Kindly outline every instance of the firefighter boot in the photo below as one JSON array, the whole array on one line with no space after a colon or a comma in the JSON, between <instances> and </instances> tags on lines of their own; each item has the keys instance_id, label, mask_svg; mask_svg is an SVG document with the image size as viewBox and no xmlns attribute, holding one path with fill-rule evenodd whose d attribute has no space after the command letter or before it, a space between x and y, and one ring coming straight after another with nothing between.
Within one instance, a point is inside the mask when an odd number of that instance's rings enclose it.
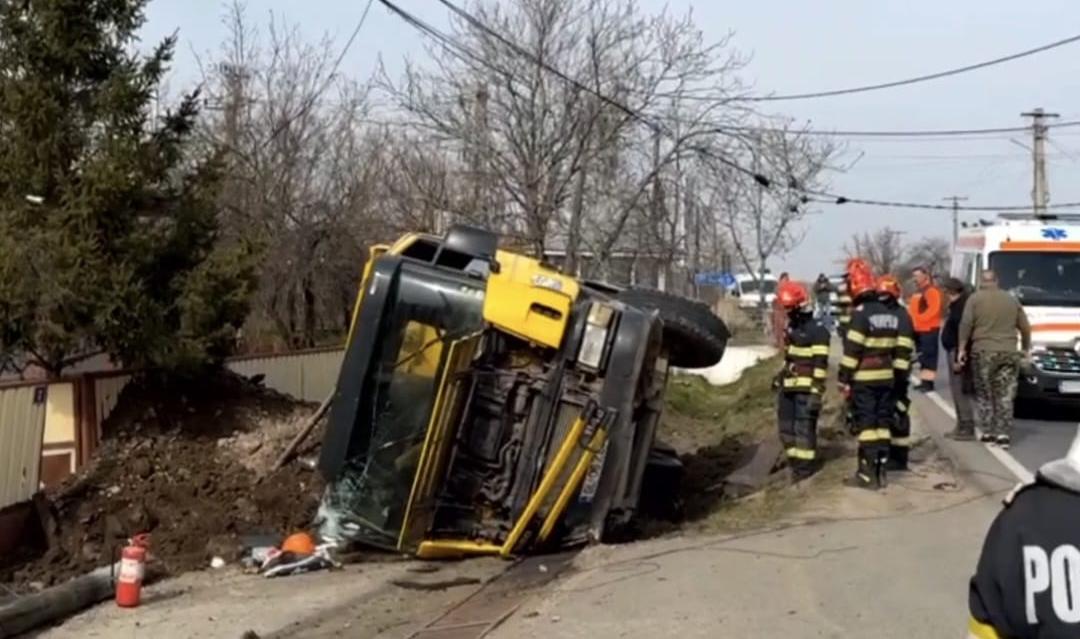
<instances>
[{"instance_id":1,"label":"firefighter boot","mask_svg":"<svg viewBox=\"0 0 1080 639\"><path fill-rule=\"evenodd\" d=\"M874 465L868 457L860 452L858 459L858 467L854 475L845 478L844 485L849 487L873 490L876 488L876 473Z\"/></svg>"},{"instance_id":2,"label":"firefighter boot","mask_svg":"<svg viewBox=\"0 0 1080 639\"><path fill-rule=\"evenodd\" d=\"M875 461L875 483L877 488L880 489L887 487L888 483L887 474L890 463L889 454L886 452L882 452L877 457Z\"/></svg>"},{"instance_id":3,"label":"firefighter boot","mask_svg":"<svg viewBox=\"0 0 1080 639\"><path fill-rule=\"evenodd\" d=\"M790 477L792 485L797 484L811 477L817 472L818 468L817 464L811 460L793 460L790 464Z\"/></svg>"},{"instance_id":4,"label":"firefighter boot","mask_svg":"<svg viewBox=\"0 0 1080 639\"><path fill-rule=\"evenodd\" d=\"M905 446L891 446L889 450L887 462L887 470L891 472L905 472L909 471L909 466L908 462L909 454L909 449Z\"/></svg>"}]
</instances>

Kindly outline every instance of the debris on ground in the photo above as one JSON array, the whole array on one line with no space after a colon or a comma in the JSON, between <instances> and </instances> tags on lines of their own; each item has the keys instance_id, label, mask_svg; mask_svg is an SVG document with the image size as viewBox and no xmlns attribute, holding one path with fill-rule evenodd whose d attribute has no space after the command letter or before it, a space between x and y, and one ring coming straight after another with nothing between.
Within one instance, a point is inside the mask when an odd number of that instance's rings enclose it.
<instances>
[{"instance_id":1,"label":"debris on ground","mask_svg":"<svg viewBox=\"0 0 1080 639\"><path fill-rule=\"evenodd\" d=\"M303 554L286 551L270 552L260 567L260 572L266 577L270 578L294 575L341 567L330 555L328 547L320 547L309 554Z\"/></svg>"},{"instance_id":2,"label":"debris on ground","mask_svg":"<svg viewBox=\"0 0 1080 639\"><path fill-rule=\"evenodd\" d=\"M228 563L240 560L245 535L260 534L271 536L305 528L313 518L324 485L318 474L296 463L265 474L315 407L265 389L235 374L224 372L183 385L167 385L148 380L133 382L124 390L116 407L103 426L103 443L87 467L47 495L56 530L50 547L37 558L0 561L0 582L24 593L34 581L49 586L108 563L126 539L136 532L152 532L151 556L169 575L207 567L214 556ZM322 437L316 435L309 446L316 446Z\"/></svg>"}]
</instances>

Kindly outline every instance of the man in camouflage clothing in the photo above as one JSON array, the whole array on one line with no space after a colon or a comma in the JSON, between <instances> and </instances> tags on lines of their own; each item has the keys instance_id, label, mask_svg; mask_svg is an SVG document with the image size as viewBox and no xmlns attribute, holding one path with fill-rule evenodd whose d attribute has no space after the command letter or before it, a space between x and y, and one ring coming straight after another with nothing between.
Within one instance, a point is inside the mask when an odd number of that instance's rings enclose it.
<instances>
[{"instance_id":1,"label":"man in camouflage clothing","mask_svg":"<svg viewBox=\"0 0 1080 639\"><path fill-rule=\"evenodd\" d=\"M975 402L984 442L991 442L1006 448L1010 445L1013 420L1013 409L1021 360L1030 355L1031 341L1030 324L1019 302L1010 294L1000 289L996 274L989 270L982 273L980 290L969 299L965 307L960 325L958 360L964 366L969 358L973 367L975 386ZM1018 333L1020 346L1018 351Z\"/></svg>"}]
</instances>

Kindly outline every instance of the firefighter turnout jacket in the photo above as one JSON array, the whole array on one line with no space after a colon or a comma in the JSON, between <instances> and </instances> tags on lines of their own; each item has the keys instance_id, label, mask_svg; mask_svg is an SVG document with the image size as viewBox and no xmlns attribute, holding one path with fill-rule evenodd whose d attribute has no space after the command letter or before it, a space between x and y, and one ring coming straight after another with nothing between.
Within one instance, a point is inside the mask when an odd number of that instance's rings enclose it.
<instances>
[{"instance_id":1,"label":"firefighter turnout jacket","mask_svg":"<svg viewBox=\"0 0 1080 639\"><path fill-rule=\"evenodd\" d=\"M912 320L907 310L895 300L890 299L881 302L884 307L895 315L898 321L896 343L893 355L893 367L895 375L894 381L897 392L898 398L906 398L911 368L915 350L915 332ZM907 412L905 407L903 412Z\"/></svg>"},{"instance_id":2,"label":"firefighter turnout jacket","mask_svg":"<svg viewBox=\"0 0 1080 639\"><path fill-rule=\"evenodd\" d=\"M970 581L968 639L1060 639L1080 637L1080 471L1075 463L1061 460L1044 466L1033 483L1021 488L1006 500L1006 507L996 518L987 534L975 575ZM1050 470L1056 465L1060 473Z\"/></svg>"},{"instance_id":3,"label":"firefighter turnout jacket","mask_svg":"<svg viewBox=\"0 0 1080 639\"><path fill-rule=\"evenodd\" d=\"M896 469L907 469L911 442L910 400L908 394L908 387L915 348L915 334L911 319L906 309L901 306L897 300L891 297L882 298L883 305L898 318L898 333L893 356L894 386L893 396L895 401L896 416L892 423L889 457Z\"/></svg>"},{"instance_id":4,"label":"firefighter turnout jacket","mask_svg":"<svg viewBox=\"0 0 1080 639\"><path fill-rule=\"evenodd\" d=\"M846 280L838 287L836 307L837 321L841 330L840 335L843 336L843 331L847 329L852 319L852 309L854 302L850 294L850 289Z\"/></svg>"},{"instance_id":5,"label":"firefighter turnout jacket","mask_svg":"<svg viewBox=\"0 0 1080 639\"><path fill-rule=\"evenodd\" d=\"M790 324L786 332L785 362L781 377L781 387L784 392L803 392L823 395L826 387L830 337L828 330L819 322L808 316Z\"/></svg>"},{"instance_id":6,"label":"firefighter turnout jacket","mask_svg":"<svg viewBox=\"0 0 1080 639\"><path fill-rule=\"evenodd\" d=\"M844 339L844 350L839 373L839 383L847 385L857 384L893 386L900 375L906 376L911 367L910 354L914 344L907 323L902 323L899 314L888 308L877 299L869 299L857 305Z\"/></svg>"}]
</instances>

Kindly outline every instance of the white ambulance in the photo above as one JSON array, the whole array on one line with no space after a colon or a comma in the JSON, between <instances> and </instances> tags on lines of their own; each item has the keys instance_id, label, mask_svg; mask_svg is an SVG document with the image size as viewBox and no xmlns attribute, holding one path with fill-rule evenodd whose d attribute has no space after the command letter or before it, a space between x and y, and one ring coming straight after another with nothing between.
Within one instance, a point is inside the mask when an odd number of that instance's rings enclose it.
<instances>
[{"instance_id":1,"label":"white ambulance","mask_svg":"<svg viewBox=\"0 0 1080 639\"><path fill-rule=\"evenodd\" d=\"M1080 399L1080 215L1061 215L1036 218L1027 215L1002 215L994 222L981 222L961 230L953 258L952 275L976 287L982 271L989 268L997 274L1001 287L1011 292L1021 303L1032 325L1033 366L1025 370L1020 381L1019 398Z\"/></svg>"}]
</instances>

